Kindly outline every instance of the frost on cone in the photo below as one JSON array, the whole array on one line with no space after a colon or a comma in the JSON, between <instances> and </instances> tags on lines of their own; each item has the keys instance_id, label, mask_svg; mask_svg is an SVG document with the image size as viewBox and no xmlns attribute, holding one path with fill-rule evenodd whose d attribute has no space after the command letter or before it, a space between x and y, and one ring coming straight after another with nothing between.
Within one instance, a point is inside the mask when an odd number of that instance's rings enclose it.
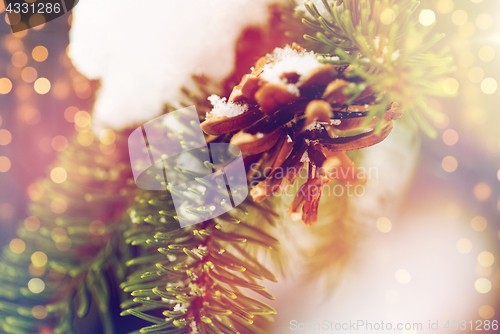
<instances>
[{"instance_id":1,"label":"frost on cone","mask_svg":"<svg viewBox=\"0 0 500 334\"><path fill-rule=\"evenodd\" d=\"M276 48L273 53L259 59L250 74L246 74L239 85L235 86L228 100L213 96L209 98L214 107L201 125L204 132L215 137L232 133L230 143L239 146L244 155L248 172L247 176L251 184L256 184L249 193L257 203L276 193L282 193L295 183L303 166L308 165L308 179L299 189L293 202L287 210L292 219L301 219L307 225L317 222L318 207L323 185L334 180L346 186L352 186L363 183L367 180L358 173L356 167L344 151L361 149L378 143L385 139L393 128L393 120L401 117L402 109L394 102L386 112L379 132L374 129L379 121L378 116L368 116L369 110L375 106L376 101L373 91L368 87L347 106L350 96L344 90L354 85L359 78L347 77L346 73L352 70L352 66L325 64L321 63L313 52L308 52L296 44L282 48Z\"/></svg>"}]
</instances>

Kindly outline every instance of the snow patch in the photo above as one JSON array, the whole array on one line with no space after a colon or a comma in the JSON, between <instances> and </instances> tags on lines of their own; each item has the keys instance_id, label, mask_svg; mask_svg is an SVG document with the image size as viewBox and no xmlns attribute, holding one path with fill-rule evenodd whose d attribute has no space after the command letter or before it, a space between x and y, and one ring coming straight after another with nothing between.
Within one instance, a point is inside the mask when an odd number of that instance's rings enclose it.
<instances>
[{"instance_id":1,"label":"snow patch","mask_svg":"<svg viewBox=\"0 0 500 334\"><path fill-rule=\"evenodd\" d=\"M300 94L298 88L308 74L312 71L325 65L319 62L314 52L298 51L288 45L283 48L276 48L273 53L268 55L270 62L264 65L262 75L261 73L260 78L270 83L277 84L285 84L289 92L297 96ZM295 83L288 83L286 79L282 76L288 73L295 73L299 75L299 80Z\"/></svg>"},{"instance_id":2,"label":"snow patch","mask_svg":"<svg viewBox=\"0 0 500 334\"><path fill-rule=\"evenodd\" d=\"M249 109L247 105L242 105L236 104L232 102L226 102L227 98L221 98L216 95L211 95L208 99L214 107L210 113L206 113L208 117L234 117L242 114Z\"/></svg>"},{"instance_id":3,"label":"snow patch","mask_svg":"<svg viewBox=\"0 0 500 334\"><path fill-rule=\"evenodd\" d=\"M174 311L180 311L184 313L188 312L187 311L187 307L190 305L186 303L179 303L177 304L176 304L173 310Z\"/></svg>"},{"instance_id":4,"label":"snow patch","mask_svg":"<svg viewBox=\"0 0 500 334\"><path fill-rule=\"evenodd\" d=\"M317 130L322 130L323 128L322 124L326 124L327 123L314 121L305 128L305 130L310 130L308 131Z\"/></svg>"},{"instance_id":5,"label":"snow patch","mask_svg":"<svg viewBox=\"0 0 500 334\"><path fill-rule=\"evenodd\" d=\"M309 159L308 153L306 150L301 158L300 162L310 162L310 157Z\"/></svg>"},{"instance_id":6,"label":"snow patch","mask_svg":"<svg viewBox=\"0 0 500 334\"><path fill-rule=\"evenodd\" d=\"M266 25L269 17L268 4L275 2L284 2L284 0L240 0L236 1L216 0L167 1L163 0L87 0L80 1L73 11L73 20L70 36L69 53L75 67L90 79L99 79L102 85L97 93L93 116L93 130L97 135L102 128L119 129L128 126L136 126L162 114L165 102L174 104L184 100L180 87L193 89L192 74L203 74L217 82L224 80L233 70L235 58L235 43L245 27ZM138 16L138 3L145 8L154 8Z\"/></svg>"},{"instance_id":7,"label":"snow patch","mask_svg":"<svg viewBox=\"0 0 500 334\"><path fill-rule=\"evenodd\" d=\"M198 328L195 321L193 321L190 323L191 333L192 334L199 334Z\"/></svg>"}]
</instances>

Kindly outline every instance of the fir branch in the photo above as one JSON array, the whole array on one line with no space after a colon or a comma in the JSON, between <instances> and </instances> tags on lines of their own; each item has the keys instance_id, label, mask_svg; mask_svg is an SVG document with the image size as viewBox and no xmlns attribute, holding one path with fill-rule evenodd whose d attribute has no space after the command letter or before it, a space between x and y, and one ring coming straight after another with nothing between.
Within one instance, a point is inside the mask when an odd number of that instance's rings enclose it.
<instances>
[{"instance_id":1,"label":"fir branch","mask_svg":"<svg viewBox=\"0 0 500 334\"><path fill-rule=\"evenodd\" d=\"M219 333L262 332L257 324L269 320L269 315L275 314L274 309L258 300L247 296L245 292L249 290L268 299L274 299L259 282L264 279L276 282L275 276L261 264L258 253L279 248L279 242L272 236L275 214L269 206L254 203L250 198L233 210L218 217L196 225L180 228L170 191L145 191L136 197L136 203L130 210L130 223L124 231L124 239L130 244L136 246L136 256L127 263L131 271L127 279L120 287L132 297L122 303L123 315L133 315L152 324L133 333L157 332L162 333ZM204 175L191 171L180 170L174 165L166 163L164 169L167 174L175 170L199 180L201 186L208 187L201 179ZM189 130L181 134L181 141L190 141ZM189 210L191 214L197 214L196 210ZM211 164L207 161L199 161L203 164Z\"/></svg>"},{"instance_id":2,"label":"fir branch","mask_svg":"<svg viewBox=\"0 0 500 334\"><path fill-rule=\"evenodd\" d=\"M369 86L378 96L377 104L387 106L394 102L411 111L410 113L425 132L433 138L436 134L427 119L433 120L441 116L436 112L429 110L425 103L428 96L450 96L444 92L441 83L444 75L453 72L452 59L448 57L446 50L437 50L436 43L445 36L439 33L431 37L432 25L426 28L419 23L415 12L419 5L417 0L355 0L335 1L322 0L322 11L313 3L305 3L306 13L302 12L302 21L309 30L303 37L309 42L308 47L319 53L323 62L337 64L351 64L350 78L360 77L363 81L346 93L350 93L353 97ZM381 15L385 9L391 11L395 16L394 21L388 24L381 23ZM381 120L387 109L382 107L371 109L369 116L379 115Z\"/></svg>"},{"instance_id":3,"label":"fir branch","mask_svg":"<svg viewBox=\"0 0 500 334\"><path fill-rule=\"evenodd\" d=\"M8 246L3 251L0 266L0 282L3 291L0 295L0 325L4 332L17 334L41 332L48 330L52 333L77 333L73 326L74 314L82 318L87 315L92 299L97 303L101 316L101 321L106 333L115 333L109 312L109 280L106 269L113 269L118 280L123 274L116 252L119 248L119 243L114 236L122 217L129 190L125 182L130 175L130 167L125 163L120 162L118 154L105 156L100 152L98 143L85 147L80 146L75 139L73 144L62 154L52 167L63 167L67 173L67 180L61 184L57 184L48 178L39 182L38 186L43 195L33 200L29 208L31 215L26 225L19 227L18 234L27 247L22 253L14 253ZM35 278L41 279L46 286L41 293L35 293L28 289L28 283ZM63 201L67 207L63 213L56 213L51 208L54 198ZM124 136L118 136L116 143L119 153L126 143ZM47 261L34 259L33 254L47 257ZM75 296L78 301L76 305L73 300ZM35 225L40 222L39 228Z\"/></svg>"}]
</instances>

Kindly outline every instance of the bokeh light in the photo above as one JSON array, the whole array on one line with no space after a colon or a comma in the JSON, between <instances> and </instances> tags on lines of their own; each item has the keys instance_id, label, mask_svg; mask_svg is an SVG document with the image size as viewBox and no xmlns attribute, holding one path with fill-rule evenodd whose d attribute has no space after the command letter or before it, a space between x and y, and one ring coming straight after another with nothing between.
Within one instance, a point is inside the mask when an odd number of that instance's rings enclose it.
<instances>
[{"instance_id":1,"label":"bokeh light","mask_svg":"<svg viewBox=\"0 0 500 334\"><path fill-rule=\"evenodd\" d=\"M105 223L99 220L94 220L89 226L89 230L91 234L98 236L98 235L102 235L105 231Z\"/></svg>"},{"instance_id":2,"label":"bokeh light","mask_svg":"<svg viewBox=\"0 0 500 334\"><path fill-rule=\"evenodd\" d=\"M472 67L468 72L468 77L470 81L474 83L478 83L482 81L484 78L484 72L482 68L478 67Z\"/></svg>"},{"instance_id":3,"label":"bokeh light","mask_svg":"<svg viewBox=\"0 0 500 334\"><path fill-rule=\"evenodd\" d=\"M491 291L492 287L491 281L485 278L478 278L475 283L475 287L476 291L483 294L487 293Z\"/></svg>"},{"instance_id":4,"label":"bokeh light","mask_svg":"<svg viewBox=\"0 0 500 334\"><path fill-rule=\"evenodd\" d=\"M436 18L436 17L435 13L431 10L427 10L429 9L422 11L419 16L419 21L422 25L426 26L430 26L431 25L435 22Z\"/></svg>"},{"instance_id":5,"label":"bokeh light","mask_svg":"<svg viewBox=\"0 0 500 334\"><path fill-rule=\"evenodd\" d=\"M390 8L387 8L383 10L380 15L380 20L382 24L388 25L395 21L396 15L396 14L394 10Z\"/></svg>"},{"instance_id":6,"label":"bokeh light","mask_svg":"<svg viewBox=\"0 0 500 334\"><path fill-rule=\"evenodd\" d=\"M47 309L43 306L41 305L37 305L32 308L32 314L34 318L39 319L39 320L44 319L47 317L48 313Z\"/></svg>"},{"instance_id":7,"label":"bokeh light","mask_svg":"<svg viewBox=\"0 0 500 334\"><path fill-rule=\"evenodd\" d=\"M65 136L59 135L52 139L52 148L56 151L61 152L67 149L68 145L68 141Z\"/></svg>"},{"instance_id":8,"label":"bokeh light","mask_svg":"<svg viewBox=\"0 0 500 334\"><path fill-rule=\"evenodd\" d=\"M57 214L61 214L65 212L67 208L67 201L65 198L59 197L57 197L53 199L50 204L50 207L53 212Z\"/></svg>"},{"instance_id":9,"label":"bokeh light","mask_svg":"<svg viewBox=\"0 0 500 334\"><path fill-rule=\"evenodd\" d=\"M29 83L33 83L37 78L38 74L36 69L32 67L25 67L22 71L21 73L21 77L24 82Z\"/></svg>"},{"instance_id":10,"label":"bokeh light","mask_svg":"<svg viewBox=\"0 0 500 334\"><path fill-rule=\"evenodd\" d=\"M67 233L65 229L61 227L57 227L53 229L51 233L51 238L56 242L63 240L66 238L67 238Z\"/></svg>"},{"instance_id":11,"label":"bokeh light","mask_svg":"<svg viewBox=\"0 0 500 334\"><path fill-rule=\"evenodd\" d=\"M467 21L468 19L468 15L466 11L460 9L453 12L452 17L452 22L456 25L460 26L464 25Z\"/></svg>"},{"instance_id":12,"label":"bokeh light","mask_svg":"<svg viewBox=\"0 0 500 334\"><path fill-rule=\"evenodd\" d=\"M476 25L479 29L483 30L487 30L488 29L492 26L493 22L493 20L491 16L489 14L485 13L482 13L478 15L476 19Z\"/></svg>"},{"instance_id":13,"label":"bokeh light","mask_svg":"<svg viewBox=\"0 0 500 334\"><path fill-rule=\"evenodd\" d=\"M77 137L77 140L80 145L85 146L90 146L93 142L94 140L94 136L92 132L86 132L84 133L79 133Z\"/></svg>"},{"instance_id":14,"label":"bokeh light","mask_svg":"<svg viewBox=\"0 0 500 334\"><path fill-rule=\"evenodd\" d=\"M76 113L74 118L75 128L79 133L83 133L90 132L91 121L91 117L89 113L86 111L81 110Z\"/></svg>"},{"instance_id":15,"label":"bokeh light","mask_svg":"<svg viewBox=\"0 0 500 334\"><path fill-rule=\"evenodd\" d=\"M398 283L403 284L407 284L411 281L411 277L410 273L406 270L402 269L400 269L396 272L395 277Z\"/></svg>"},{"instance_id":16,"label":"bokeh light","mask_svg":"<svg viewBox=\"0 0 500 334\"><path fill-rule=\"evenodd\" d=\"M16 254L20 254L24 252L26 249L26 244L22 239L16 238L10 241L9 247L12 252Z\"/></svg>"},{"instance_id":17,"label":"bokeh light","mask_svg":"<svg viewBox=\"0 0 500 334\"><path fill-rule=\"evenodd\" d=\"M9 93L12 89L12 82L7 78L0 78L0 94L2 94L4 95Z\"/></svg>"},{"instance_id":18,"label":"bokeh light","mask_svg":"<svg viewBox=\"0 0 500 334\"><path fill-rule=\"evenodd\" d=\"M483 61L485 62L489 62L493 60L495 56L495 50L490 46L483 46L479 51L479 58Z\"/></svg>"},{"instance_id":19,"label":"bokeh light","mask_svg":"<svg viewBox=\"0 0 500 334\"><path fill-rule=\"evenodd\" d=\"M28 287L31 292L35 294L38 294L44 291L45 287L45 282L38 278L32 278L28 283Z\"/></svg>"},{"instance_id":20,"label":"bokeh light","mask_svg":"<svg viewBox=\"0 0 500 334\"><path fill-rule=\"evenodd\" d=\"M50 176L53 182L58 183L62 183L66 181L67 177L67 171L62 167L56 167L54 168L53 168L50 174Z\"/></svg>"},{"instance_id":21,"label":"bokeh light","mask_svg":"<svg viewBox=\"0 0 500 334\"><path fill-rule=\"evenodd\" d=\"M491 319L494 317L495 313L495 312L494 308L489 305L484 305L480 307L478 311L479 316L484 319Z\"/></svg>"},{"instance_id":22,"label":"bokeh light","mask_svg":"<svg viewBox=\"0 0 500 334\"><path fill-rule=\"evenodd\" d=\"M392 227L392 223L391 222L388 218L384 217L380 217L377 221L376 225L378 230L383 233L387 233L391 231Z\"/></svg>"},{"instance_id":23,"label":"bokeh light","mask_svg":"<svg viewBox=\"0 0 500 334\"><path fill-rule=\"evenodd\" d=\"M34 84L34 88L37 93L43 95L49 92L51 88L51 84L49 80L46 78L40 78L36 80Z\"/></svg>"},{"instance_id":24,"label":"bokeh light","mask_svg":"<svg viewBox=\"0 0 500 334\"><path fill-rule=\"evenodd\" d=\"M4 156L0 156L0 172L2 172L4 173L9 171L11 167L11 162L9 158Z\"/></svg>"},{"instance_id":25,"label":"bokeh light","mask_svg":"<svg viewBox=\"0 0 500 334\"><path fill-rule=\"evenodd\" d=\"M459 138L458 134L455 130L451 129L447 129L443 134L443 136L442 137L445 144L451 146L455 145L458 142Z\"/></svg>"},{"instance_id":26,"label":"bokeh light","mask_svg":"<svg viewBox=\"0 0 500 334\"><path fill-rule=\"evenodd\" d=\"M36 109L34 108L30 108L22 111L22 116L24 120L27 124L34 125L38 124L40 122L41 118L40 112Z\"/></svg>"},{"instance_id":27,"label":"bokeh light","mask_svg":"<svg viewBox=\"0 0 500 334\"><path fill-rule=\"evenodd\" d=\"M10 144L12 137L11 132L6 129L0 129L0 145L3 146Z\"/></svg>"},{"instance_id":28,"label":"bokeh light","mask_svg":"<svg viewBox=\"0 0 500 334\"><path fill-rule=\"evenodd\" d=\"M46 21L44 16L41 14L36 13L32 15L31 15L29 19L29 26L34 28L36 30L43 28Z\"/></svg>"},{"instance_id":29,"label":"bokeh light","mask_svg":"<svg viewBox=\"0 0 500 334\"><path fill-rule=\"evenodd\" d=\"M454 78L449 78L443 81L443 88L445 92L446 93L452 95L457 93L459 89L460 86L458 80Z\"/></svg>"},{"instance_id":30,"label":"bokeh light","mask_svg":"<svg viewBox=\"0 0 500 334\"><path fill-rule=\"evenodd\" d=\"M29 185L27 189L27 193L29 197L32 201L37 201L41 199L45 193L45 191L43 187L38 183L33 183Z\"/></svg>"},{"instance_id":31,"label":"bokeh light","mask_svg":"<svg viewBox=\"0 0 500 334\"><path fill-rule=\"evenodd\" d=\"M42 267L46 265L48 261L47 255L44 253L40 251L36 251L38 252L33 253L31 257L31 261L34 266L37 267Z\"/></svg>"},{"instance_id":32,"label":"bokeh light","mask_svg":"<svg viewBox=\"0 0 500 334\"><path fill-rule=\"evenodd\" d=\"M458 251L463 254L467 254L471 252L473 247L472 243L469 239L465 238L461 238L463 239L458 240L456 246Z\"/></svg>"},{"instance_id":33,"label":"bokeh light","mask_svg":"<svg viewBox=\"0 0 500 334\"><path fill-rule=\"evenodd\" d=\"M64 117L66 120L67 121L71 123L74 123L75 119L75 115L77 114L79 110L78 108L74 106L69 106L71 107L66 108L64 112Z\"/></svg>"},{"instance_id":34,"label":"bokeh light","mask_svg":"<svg viewBox=\"0 0 500 334\"><path fill-rule=\"evenodd\" d=\"M491 189L487 183L481 182L475 186L473 191L476 198L483 201L489 198L491 194Z\"/></svg>"},{"instance_id":35,"label":"bokeh light","mask_svg":"<svg viewBox=\"0 0 500 334\"><path fill-rule=\"evenodd\" d=\"M105 129L100 132L99 137L100 142L105 145L110 145L114 143L116 139L116 135L114 131L111 129Z\"/></svg>"},{"instance_id":36,"label":"bokeh light","mask_svg":"<svg viewBox=\"0 0 500 334\"><path fill-rule=\"evenodd\" d=\"M22 51L18 51L12 55L12 64L16 67L20 68L24 67L27 63L28 62L28 58L26 54Z\"/></svg>"},{"instance_id":37,"label":"bokeh light","mask_svg":"<svg viewBox=\"0 0 500 334\"><path fill-rule=\"evenodd\" d=\"M486 252L481 252L478 257L478 261L481 266L485 267L489 267L493 265L495 260L494 256L492 253L485 251Z\"/></svg>"},{"instance_id":38,"label":"bokeh light","mask_svg":"<svg viewBox=\"0 0 500 334\"><path fill-rule=\"evenodd\" d=\"M56 247L59 251L64 252L68 251L71 248L72 244L71 240L67 237L64 237L57 241L56 242Z\"/></svg>"},{"instance_id":39,"label":"bokeh light","mask_svg":"<svg viewBox=\"0 0 500 334\"><path fill-rule=\"evenodd\" d=\"M442 167L444 171L451 173L457 170L458 166L458 161L452 156L448 156L442 159Z\"/></svg>"},{"instance_id":40,"label":"bokeh light","mask_svg":"<svg viewBox=\"0 0 500 334\"><path fill-rule=\"evenodd\" d=\"M493 94L497 91L498 87L498 84L496 80L492 78L485 78L481 83L481 89L484 93L489 95Z\"/></svg>"},{"instance_id":41,"label":"bokeh light","mask_svg":"<svg viewBox=\"0 0 500 334\"><path fill-rule=\"evenodd\" d=\"M437 3L436 7L437 11L443 14L445 14L449 13L453 10L454 6L454 4L452 0L439 0Z\"/></svg>"},{"instance_id":42,"label":"bokeh light","mask_svg":"<svg viewBox=\"0 0 500 334\"><path fill-rule=\"evenodd\" d=\"M33 216L30 216L26 218L24 222L24 225L27 230L31 232L37 231L40 227L40 221L37 217Z\"/></svg>"},{"instance_id":43,"label":"bokeh light","mask_svg":"<svg viewBox=\"0 0 500 334\"><path fill-rule=\"evenodd\" d=\"M32 52L32 57L35 61L40 62L41 62L45 61L48 57L48 49L43 46L38 46L34 48Z\"/></svg>"},{"instance_id":44,"label":"bokeh light","mask_svg":"<svg viewBox=\"0 0 500 334\"><path fill-rule=\"evenodd\" d=\"M486 219L482 216L475 216L471 221L471 226L473 230L479 232L484 231L487 227L488 224Z\"/></svg>"}]
</instances>

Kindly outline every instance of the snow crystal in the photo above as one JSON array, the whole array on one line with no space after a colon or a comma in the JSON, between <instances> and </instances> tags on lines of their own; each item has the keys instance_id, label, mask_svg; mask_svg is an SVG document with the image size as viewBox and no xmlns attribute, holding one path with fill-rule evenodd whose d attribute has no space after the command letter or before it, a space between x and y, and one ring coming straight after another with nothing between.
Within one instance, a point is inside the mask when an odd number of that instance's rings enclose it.
<instances>
[{"instance_id":1,"label":"snow crystal","mask_svg":"<svg viewBox=\"0 0 500 334\"><path fill-rule=\"evenodd\" d=\"M317 56L318 60L327 60L336 61L340 60L340 57L336 56L331 56L319 55Z\"/></svg>"},{"instance_id":2,"label":"snow crystal","mask_svg":"<svg viewBox=\"0 0 500 334\"><path fill-rule=\"evenodd\" d=\"M310 162L310 160L307 152L306 150L301 158L300 162Z\"/></svg>"},{"instance_id":3,"label":"snow crystal","mask_svg":"<svg viewBox=\"0 0 500 334\"><path fill-rule=\"evenodd\" d=\"M248 110L248 105L242 105L236 104L232 102L226 102L226 98L221 98L216 95L211 95L208 99L214 107L211 112L207 114L207 116L223 117L221 116L229 117L234 117L244 113L244 112Z\"/></svg>"},{"instance_id":4,"label":"snow crystal","mask_svg":"<svg viewBox=\"0 0 500 334\"><path fill-rule=\"evenodd\" d=\"M176 304L173 310L174 311L183 311L181 312L185 313L187 312L187 308L188 304L186 303L179 303L177 304Z\"/></svg>"},{"instance_id":5,"label":"snow crystal","mask_svg":"<svg viewBox=\"0 0 500 334\"><path fill-rule=\"evenodd\" d=\"M296 84L286 84L287 88L288 92L289 92L297 96L300 96L300 91Z\"/></svg>"},{"instance_id":6,"label":"snow crystal","mask_svg":"<svg viewBox=\"0 0 500 334\"><path fill-rule=\"evenodd\" d=\"M392 54L391 59L393 61L397 60L400 56L400 50L398 50Z\"/></svg>"},{"instance_id":7,"label":"snow crystal","mask_svg":"<svg viewBox=\"0 0 500 334\"><path fill-rule=\"evenodd\" d=\"M305 130L310 130L308 131L317 130L321 130L323 128L321 124L322 123L324 122L319 122L315 121L313 122L306 127Z\"/></svg>"},{"instance_id":8,"label":"snow crystal","mask_svg":"<svg viewBox=\"0 0 500 334\"><path fill-rule=\"evenodd\" d=\"M184 287L184 283L181 281L177 281L175 282L168 282L166 285L167 288L173 288L180 287Z\"/></svg>"},{"instance_id":9,"label":"snow crystal","mask_svg":"<svg viewBox=\"0 0 500 334\"><path fill-rule=\"evenodd\" d=\"M191 333L192 334L199 334L199 332L195 321L193 321L190 323Z\"/></svg>"},{"instance_id":10,"label":"snow crystal","mask_svg":"<svg viewBox=\"0 0 500 334\"><path fill-rule=\"evenodd\" d=\"M279 83L286 84L288 91L295 95L299 95L298 87L303 81L306 76L312 71L324 65L318 61L314 53L315 52L297 51L288 45L283 48L276 48L272 54L268 55L270 62L263 67L263 71L260 77L264 80L270 83L279 84ZM287 73L296 73L300 76L298 82L292 84L287 82L283 75Z\"/></svg>"}]
</instances>

